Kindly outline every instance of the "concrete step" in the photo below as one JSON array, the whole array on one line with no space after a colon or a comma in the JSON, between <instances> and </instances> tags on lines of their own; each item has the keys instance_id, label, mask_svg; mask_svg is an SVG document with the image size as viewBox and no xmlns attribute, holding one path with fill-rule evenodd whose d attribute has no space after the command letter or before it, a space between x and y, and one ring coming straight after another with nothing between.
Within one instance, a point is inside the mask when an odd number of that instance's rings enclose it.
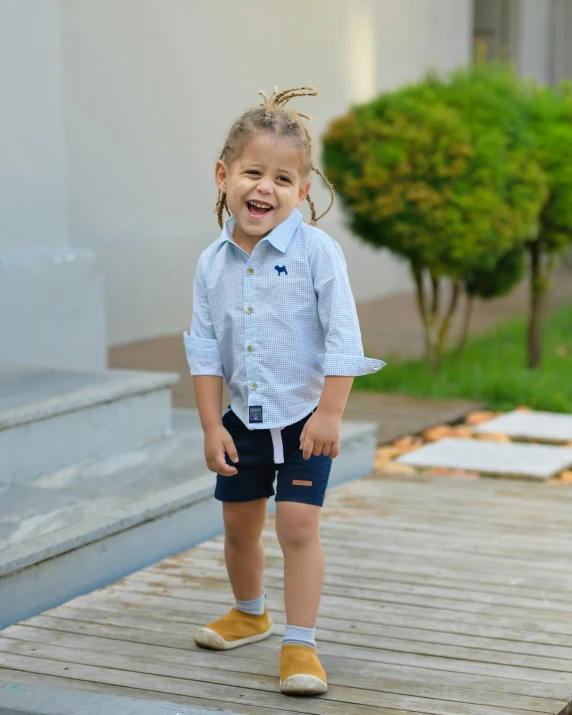
<instances>
[{"instance_id":1,"label":"concrete step","mask_svg":"<svg viewBox=\"0 0 572 715\"><path fill-rule=\"evenodd\" d=\"M124 576L222 533L221 505L214 500L215 475L206 470L203 453L203 438L196 410L175 410L173 414L173 433L163 440L105 460L69 467L25 484L7 484L0 487L0 602L0 629L115 581ZM373 471L376 424L343 423L341 455L334 461L329 487L366 475ZM271 499L269 512L276 507Z\"/></svg>"},{"instance_id":2,"label":"concrete step","mask_svg":"<svg viewBox=\"0 0 572 715\"><path fill-rule=\"evenodd\" d=\"M170 430L171 386L178 381L178 374L122 370L78 371L3 364L0 368L0 483L22 484L70 465L122 452L165 436Z\"/></svg>"}]
</instances>

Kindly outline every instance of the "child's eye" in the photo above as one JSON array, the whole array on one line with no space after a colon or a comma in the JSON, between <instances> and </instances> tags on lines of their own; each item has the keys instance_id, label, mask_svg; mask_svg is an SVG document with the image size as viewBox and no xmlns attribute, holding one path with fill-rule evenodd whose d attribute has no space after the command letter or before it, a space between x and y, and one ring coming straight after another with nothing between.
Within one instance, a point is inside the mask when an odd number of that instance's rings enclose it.
<instances>
[{"instance_id":1,"label":"child's eye","mask_svg":"<svg viewBox=\"0 0 572 715\"><path fill-rule=\"evenodd\" d=\"M279 180L284 181L290 183L290 179L288 177L284 176L280 176L279 179Z\"/></svg>"},{"instance_id":2,"label":"child's eye","mask_svg":"<svg viewBox=\"0 0 572 715\"><path fill-rule=\"evenodd\" d=\"M255 170L248 170L244 173L255 175L259 175L259 172Z\"/></svg>"}]
</instances>

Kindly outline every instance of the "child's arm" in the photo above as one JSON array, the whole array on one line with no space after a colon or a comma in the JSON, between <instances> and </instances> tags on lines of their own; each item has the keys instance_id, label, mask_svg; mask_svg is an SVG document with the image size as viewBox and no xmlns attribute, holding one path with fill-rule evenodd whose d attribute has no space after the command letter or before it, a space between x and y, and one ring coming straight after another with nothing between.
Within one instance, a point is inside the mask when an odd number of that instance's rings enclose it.
<instances>
[{"instance_id":1,"label":"child's arm","mask_svg":"<svg viewBox=\"0 0 572 715\"><path fill-rule=\"evenodd\" d=\"M341 431L341 420L353 383L353 376L338 376L328 375L325 379L322 395L316 411L306 424L300 438L300 447L303 451L303 459L308 459L312 454L317 455L323 454L333 458L337 457L340 451Z\"/></svg>"},{"instance_id":2,"label":"child's arm","mask_svg":"<svg viewBox=\"0 0 572 715\"><path fill-rule=\"evenodd\" d=\"M310 244L309 257L320 322L324 331L325 351L322 367L325 377L322 395L315 413L307 422L301 437L301 448L307 460L312 455L324 454L335 458L339 453L341 434L341 420L353 381L353 377L374 372L382 368L385 362L364 357L358 317L347 273L347 266L341 249L337 243L325 235L322 240Z\"/></svg>"},{"instance_id":3,"label":"child's arm","mask_svg":"<svg viewBox=\"0 0 572 715\"><path fill-rule=\"evenodd\" d=\"M193 380L196 400L204 436L204 444L206 464L209 470L224 476L231 476L237 474L237 469L227 464L225 458L226 452L234 463L238 461L238 454L231 436L222 423L222 378L214 375L194 375Z\"/></svg>"},{"instance_id":4,"label":"child's arm","mask_svg":"<svg viewBox=\"0 0 572 715\"><path fill-rule=\"evenodd\" d=\"M204 252L198 262L193 289L193 313L190 333L184 333L184 343L190 370L193 380L196 399L204 435L204 445L206 464L209 469L225 476L231 476L237 473L237 469L225 463L225 451L233 462L238 461L238 456L231 436L222 424L222 395L223 363L211 317L205 279Z\"/></svg>"}]
</instances>

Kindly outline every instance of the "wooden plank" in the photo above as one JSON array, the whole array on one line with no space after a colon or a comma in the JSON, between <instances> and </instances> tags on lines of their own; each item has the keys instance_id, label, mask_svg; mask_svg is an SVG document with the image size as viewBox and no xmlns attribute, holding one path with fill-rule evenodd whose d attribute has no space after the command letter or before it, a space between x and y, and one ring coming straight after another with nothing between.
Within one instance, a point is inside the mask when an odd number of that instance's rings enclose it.
<instances>
[{"instance_id":1,"label":"wooden plank","mask_svg":"<svg viewBox=\"0 0 572 715\"><path fill-rule=\"evenodd\" d=\"M358 547L363 547L367 544L375 550L381 539L399 536L399 541L418 543L420 539L431 539L432 543L437 546L448 544L448 548L460 552L470 551L481 554L493 555L498 558L513 555L519 551L534 559L542 560L548 557L555 561L564 560L570 552L570 539L550 539L537 535L533 540L520 534L499 533L497 544L490 544L484 533L472 533L469 529L443 530L439 533L423 528L404 530L393 524L386 524L381 519L376 526L365 523L363 525L326 522L322 527L321 532L324 539L348 541ZM266 531L263 535L272 539L271 532Z\"/></svg>"},{"instance_id":2,"label":"wooden plank","mask_svg":"<svg viewBox=\"0 0 572 715\"><path fill-rule=\"evenodd\" d=\"M472 574L461 580L456 569L437 568L421 564L413 568L394 561L385 561L381 562L376 559L375 565L357 575L352 562L346 567L328 562L325 579L335 582L350 579L357 585L365 585L389 582L400 585L404 588L408 585L424 585L473 592L476 588L483 593L503 595L509 594L521 597L543 599L548 593L551 599L570 602L570 591L562 587L562 582L552 582L560 585L560 591L541 581L531 582L530 577L515 579L501 573L496 581L481 574ZM228 584L226 569L217 559L193 558L185 561L181 559L165 568L163 564L157 565L132 575L132 578L160 578L164 573L184 579L207 579L220 580ZM281 578L283 573L282 559L267 560L265 575Z\"/></svg>"},{"instance_id":3,"label":"wooden plank","mask_svg":"<svg viewBox=\"0 0 572 715\"><path fill-rule=\"evenodd\" d=\"M419 562L433 561L439 563L464 565L465 570L487 571L496 570L510 573L517 577L529 568L529 563L524 555L514 553L514 559L509 556L495 558L487 555L475 554L469 559L466 552L460 552L434 547L431 542L418 540L417 545L394 542L382 542L376 545L376 553L388 555L413 556ZM561 577L561 583L567 583L569 579L569 571L565 560L548 562L542 559L535 560L531 559L534 563L534 567L540 574L544 574L548 577ZM347 544L330 549L329 557L343 556L352 559L368 556L362 550L353 548ZM222 545L206 543L201 546L206 550L222 552ZM279 556L281 552L277 551L271 552L271 545L269 555L274 556Z\"/></svg>"},{"instance_id":4,"label":"wooden plank","mask_svg":"<svg viewBox=\"0 0 572 715\"><path fill-rule=\"evenodd\" d=\"M388 628L402 628L404 632L419 634L419 638L428 641L455 643L456 636L467 639L478 638L487 639L491 648L505 649L503 643L507 642L506 651L518 653L545 654L545 646L567 649L571 646L558 634L537 634L526 631L495 627L486 623L466 624L428 619L424 620L399 617L391 613L386 614L385 609L375 621L360 622L354 619L350 625L353 632L360 633L386 633ZM169 632L178 632L181 620L180 612L172 613L161 611L151 622L145 619L146 612L139 613L137 607L130 607L128 611L118 611L115 603L107 604L97 603L98 608L75 608L64 606L50 613L54 621L62 622L59 627L66 631L65 620L88 622L124 624L145 631L156 631L155 624L160 623L162 628ZM202 625L220 614L221 608L218 604L206 603L199 609L184 613L184 623L194 626ZM319 614L318 627L333 631L347 629L345 621ZM275 622L276 632L280 633L284 623ZM34 626L40 616L25 622ZM416 632L411 624L416 624L419 628Z\"/></svg>"},{"instance_id":5,"label":"wooden plank","mask_svg":"<svg viewBox=\"0 0 572 715\"><path fill-rule=\"evenodd\" d=\"M457 612L431 607L421 608L393 602L371 606L365 601L366 607L354 612L354 621L366 624L373 623L383 623L384 619L399 616L410 619L410 622L423 623L431 618L435 624L448 623L454 619L458 624L470 626L488 623L518 630L525 630L533 625L541 643L545 633L557 636L562 633L563 622L554 623L547 621L538 622L525 618L511 618L489 614L466 612ZM77 608L96 608L106 610L121 610L125 611L144 610L150 605L156 610L157 617L185 622L188 614L194 612L211 613L214 618L220 616L221 610L230 608L233 604L230 594L210 592L207 599L184 600L173 598L145 595L127 591L117 592L109 590L102 598L94 599L87 595L74 600L73 605ZM344 620L347 616L348 606L345 599L324 598L319 614L332 618ZM281 595L277 598L269 592L268 604L274 616L285 613Z\"/></svg>"},{"instance_id":6,"label":"wooden plank","mask_svg":"<svg viewBox=\"0 0 572 715\"><path fill-rule=\"evenodd\" d=\"M115 680L128 674L136 678L143 676L153 679L168 679L168 686L203 689L206 682L207 687L244 689L243 697L247 703L252 693L269 696L276 695L278 649L272 675L267 674L269 668L262 662L256 673L227 671L208 667L195 666L191 668L171 661L166 663L96 651L87 651L57 646L45 647L40 643L31 644L20 641L12 641L0 637L0 664L5 663L11 667L23 657L41 669L46 662L55 670L72 665L76 667L96 668L100 676ZM341 703L346 705L375 707L379 700L379 695L368 688L357 688L334 684L325 696L311 705L303 705L303 712L323 712L322 707L327 703L331 707ZM458 715L459 702L385 692L383 696L388 708L407 708L406 712L423 712L438 715ZM464 701L462 705L465 715L520 715L527 710L511 705L500 708L489 705L484 706ZM550 709L557 701L545 700L537 704ZM36 654L30 657L31 652Z\"/></svg>"},{"instance_id":7,"label":"wooden plank","mask_svg":"<svg viewBox=\"0 0 572 715\"><path fill-rule=\"evenodd\" d=\"M422 653L426 651L454 658L470 658L487 662L509 662L533 668L568 671L572 670L572 650L568 655L568 660L561 657L551 658L546 656L530 659L527 656L505 652L495 654L488 650L482 653L477 649L461 648L441 646L435 643L425 644L412 640L404 641L384 637L383 642L389 644L384 647L391 650L395 648ZM368 647L376 647L379 642L377 638L365 635L353 634L349 628L353 620L349 622L344 619L344 628L337 632L337 636L330 635L328 639L323 628L320 636L322 640L332 639L336 642L344 642L350 644L362 644ZM172 600L181 602L179 607L184 608L187 601L191 596L202 596L206 601L210 594L204 591L190 589L188 597L179 596L173 593ZM157 600L165 597L151 595L152 601L148 604L152 606L164 602ZM267 585L266 590L269 597L269 603L273 604L272 597L272 589ZM135 591L134 593L153 594L154 588L146 591ZM144 604L143 595L140 602Z\"/></svg>"},{"instance_id":8,"label":"wooden plank","mask_svg":"<svg viewBox=\"0 0 572 715\"><path fill-rule=\"evenodd\" d=\"M362 518L338 518L334 520L323 519L321 529L323 533L334 533L346 532L350 529L359 529L361 534L384 534L388 532L431 536L453 536L458 539L473 540L490 537L490 526L482 523L467 524L460 516L456 521L448 514L440 514L432 519L426 512L424 517L419 515L414 519L404 519L395 514L389 514L382 519ZM570 538L560 527L551 532L544 530L532 535L527 523L521 523L517 525L505 524L495 528L495 534L503 537L502 545L506 548L525 547L534 550L540 549L557 553L570 548ZM267 535L273 531L266 530Z\"/></svg>"},{"instance_id":9,"label":"wooden plank","mask_svg":"<svg viewBox=\"0 0 572 715\"><path fill-rule=\"evenodd\" d=\"M509 578L513 582L532 582L540 583L537 578L545 576L546 588L550 590L555 588L553 584L559 583L559 592L569 593L570 576L564 572L558 582L556 574L538 569L531 578L526 570L513 569L505 563L499 565L493 560L477 557L470 559L424 548L420 555L411 547L406 550L393 545L385 549L383 553L377 552L374 560L373 570L377 561L381 563L400 563L412 572L430 562L439 573L441 569L452 571L458 570L462 577L466 579L478 575L497 574L497 581ZM337 549L326 549L326 560L328 567L353 567L356 574L368 573L368 566L371 562L366 554L354 551L347 551L341 547ZM279 547L267 543L266 548L267 564L282 566L282 553ZM200 551L196 552L198 556L210 558L222 554L222 546L203 545Z\"/></svg>"},{"instance_id":10,"label":"wooden plank","mask_svg":"<svg viewBox=\"0 0 572 715\"><path fill-rule=\"evenodd\" d=\"M448 588L427 584L404 584L387 581L375 582L362 579L351 580L352 587L338 586L339 580L329 576L325 578L323 592L328 595L346 595L351 598L373 600L377 600L377 594L388 593L401 595L412 594L430 598L441 598L463 601L467 599L467 592L455 588L453 583ZM561 613L572 613L571 601L552 599L548 592L544 598L519 597L512 594L498 594L484 592L475 586L470 595L475 602L490 605L504 605L515 608L537 609L545 612L547 608ZM142 572L129 578L130 586L135 588L137 583L145 584L145 588L141 587L143 592L153 588L170 589L175 594L184 596L185 587L195 589L206 582L206 570L203 575L185 576L163 575L159 581L154 574ZM278 570L266 569L265 574L265 583L278 589L282 587L282 576ZM224 580L210 580L213 586L220 585L221 590L228 589Z\"/></svg>"},{"instance_id":11,"label":"wooden plank","mask_svg":"<svg viewBox=\"0 0 572 715\"><path fill-rule=\"evenodd\" d=\"M63 649L76 649L91 653L119 655L134 659L141 658L154 662L175 663L194 669L213 668L239 673L260 674L275 677L276 665L265 660L250 659L244 655L240 657L226 657L226 654L191 651L174 647L142 646L132 642L119 643L103 637L92 637L85 635L69 635L19 626L10 628L5 637L16 640L26 640L33 643L51 644ZM330 685L367 689L385 693L400 694L406 681L408 685L408 694L418 697L508 708L537 709L540 704L548 709L560 706L559 700L509 694L483 690L482 683L480 689L459 687L437 682L432 677L412 682L411 677L404 678L403 674L389 676L386 668L382 673L372 666L361 668L359 673L348 673L342 661L336 668L328 661L328 677ZM42 651L34 648L35 655L40 656ZM50 658L54 651L46 649Z\"/></svg>"},{"instance_id":12,"label":"wooden plank","mask_svg":"<svg viewBox=\"0 0 572 715\"><path fill-rule=\"evenodd\" d=\"M396 488L391 482L367 478L362 481L348 500L340 494L340 488L329 491L325 502L326 508L365 508L371 513L383 513L385 508L400 504L405 505L409 503L416 504L425 500L429 513L447 509L465 509L469 514L480 513L495 517L505 511L510 521L513 516L537 515L546 517L552 509L556 520L565 518L565 510L572 502L570 495L572 491L569 486L554 487L550 485L542 486L547 491L544 495L533 492L529 492L517 495L506 495L500 489L495 492L485 493L467 490L462 492L457 485L466 485L472 483L485 484L485 480L481 479L468 480L451 478L451 483L457 486L454 492L437 488L431 483L421 483L415 484L416 489L405 489L401 497Z\"/></svg>"},{"instance_id":13,"label":"wooden plank","mask_svg":"<svg viewBox=\"0 0 572 715\"><path fill-rule=\"evenodd\" d=\"M521 631L517 632L511 631L510 636L503 640L497 630L494 637L481 637L467 633L467 628L459 629L457 636L445 623L446 633L438 633L433 629L428 630L424 622L422 628L417 627L417 623L409 620L396 626L395 618L388 618L382 627L372 623L365 624L352 620L350 624L344 620L321 618L321 627L330 630L339 630L346 631L351 624L352 632L399 638L405 640L425 640L432 643L445 643L461 645L473 645L477 647L491 647L500 651L517 652L550 656L555 658L572 659L572 637L568 637L566 645L560 646L547 644L521 643L518 639L527 633ZM173 580L177 577L171 577L162 584L175 595L178 584ZM154 586L153 575L140 572L137 576L137 580L148 582L150 586ZM280 584L269 578L267 573L266 584L278 588Z\"/></svg>"},{"instance_id":14,"label":"wooden plank","mask_svg":"<svg viewBox=\"0 0 572 715\"><path fill-rule=\"evenodd\" d=\"M397 560L377 552L374 560L368 560L366 555L360 559L345 559L337 554L328 553L328 571L345 575L349 572L365 579L373 578L377 580L391 576L393 580L406 580L418 578L433 577L446 581L455 580L457 584L479 584L479 588L492 592L504 592L506 588L523 587L532 591L553 592L560 598L567 600L572 587L572 576L556 577L543 574L544 578L538 577L531 571L517 575L506 571L479 571L469 568L465 560L465 570L461 570L457 567L441 563L434 565L414 556ZM161 573L192 572L194 568L209 568L213 574L226 574L222 549L218 544L216 549L198 547L191 552L182 554L150 567L149 572ZM274 542L266 542L266 564L268 568L283 568L282 552Z\"/></svg>"},{"instance_id":15,"label":"wooden plank","mask_svg":"<svg viewBox=\"0 0 572 715\"><path fill-rule=\"evenodd\" d=\"M3 679L19 685L28 684L61 689L70 689L94 693L98 693L136 698L140 698L144 700L158 700L158 694L152 691L139 689L135 687L120 686L109 684L102 684L85 680L77 680L44 674L39 674L28 671L19 671L6 668L2 668L0 672ZM225 712L231 710L236 712L239 707L241 715L276 715L283 713L288 715L294 711L286 709L287 703L278 709L241 704L236 707L225 708ZM169 694L160 699L177 704L198 708L213 709L213 701L201 698ZM20 713L3 713L0 709L0 715L25 715Z\"/></svg>"},{"instance_id":16,"label":"wooden plank","mask_svg":"<svg viewBox=\"0 0 572 715\"><path fill-rule=\"evenodd\" d=\"M387 602L415 606L422 608L434 607L459 613L471 613L488 615L518 617L533 619L541 630L544 624L556 624L569 636L572 632L572 619L564 602L555 602L560 606L549 611L538 603L523 599L528 605L524 605L509 597L500 603L500 597L477 599L473 602L438 595L439 590L426 587L416 587L403 591L393 591L381 584L379 588L367 590L345 586L326 585L323 594L323 603L338 604L342 607L344 599L359 600L359 610L374 611L378 609L378 604ZM222 597L224 603L228 602L227 596L228 592L223 583L198 581L202 588L187 588L181 587L174 590L163 586L158 588L138 579L133 579L123 582L120 587L110 587L110 593L137 593L183 600L207 599L216 593ZM281 603L281 583L268 579L266 589L270 597ZM547 600L546 607L551 605Z\"/></svg>"},{"instance_id":17,"label":"wooden plank","mask_svg":"<svg viewBox=\"0 0 572 715\"><path fill-rule=\"evenodd\" d=\"M545 484L524 480L509 480L497 478L481 478L467 479L414 473L410 474L399 474L371 473L373 474L359 481L349 495L341 495L340 491L334 492L342 498L349 497L350 499L361 493L381 488L388 491L402 492L405 496L410 491L418 491L426 490L436 494L444 493L449 497L453 497L471 492L483 499L493 494L506 500L515 499L530 499L538 503L554 500L559 501L560 497L556 494L554 489L547 488ZM572 489L565 484L562 488L563 498L572 501Z\"/></svg>"},{"instance_id":18,"label":"wooden plank","mask_svg":"<svg viewBox=\"0 0 572 715\"><path fill-rule=\"evenodd\" d=\"M565 514L559 517L556 513L544 530L543 526L549 518L544 514L534 514L526 513L522 515L498 514L483 509L471 511L460 505L441 510L430 509L420 501L411 500L406 504L392 503L388 500L382 508L374 509L357 505L349 508L329 503L324 507L322 525L327 525L331 520L353 520L357 511L365 520L380 522L395 516L408 519L413 527L417 522L438 523L446 522L464 528L481 526L488 531L517 531L525 529L530 535L539 535L568 532L569 524Z\"/></svg>"},{"instance_id":19,"label":"wooden plank","mask_svg":"<svg viewBox=\"0 0 572 715\"><path fill-rule=\"evenodd\" d=\"M13 654L1 654L0 663L13 670L20 670L41 674L62 676L75 680L82 680L94 682L104 686L109 684L127 687L135 687L161 695L161 699L167 699L171 695L186 695L192 697L205 698L213 703L225 703L228 711L230 703L236 708L237 704L258 705L280 710L286 699L279 692L272 692L261 689L258 682L252 688L233 685L223 685L182 678L81 664L70 661L60 661ZM301 700L287 699L287 706L294 712L308 713L314 715L339 715L339 705L335 702L321 698L316 700L306 699ZM390 708L379 708L347 703L343 707L349 715L408 715L414 711L397 710ZM77 658L77 652L72 655Z\"/></svg>"},{"instance_id":20,"label":"wooden plank","mask_svg":"<svg viewBox=\"0 0 572 715\"><path fill-rule=\"evenodd\" d=\"M119 653L123 642L184 649L185 656L197 649L190 638L190 630L184 635L185 630L178 624L156 619L144 622L148 630L142 630L143 619L134 614L128 615L91 610L77 612L79 616L90 620L72 620L41 616L34 618L34 627L25 626L35 633L39 631L52 631L56 636L66 633L97 636L116 642L113 647ZM569 693L569 688L552 685L549 689L540 683L516 681L494 677L489 678L476 675L450 672L445 682L441 672L430 669L384 664L381 670L377 664L360 661L359 674L378 677L382 676L406 682L429 683L434 693L449 686L455 686L494 693L519 694L537 698L554 697L565 699ZM206 659L215 667L226 668L228 660L259 660L268 661L267 651L254 648L230 651L222 655L206 651L199 651L201 659ZM329 673L349 674L347 661L344 657L327 656ZM283 632L283 628L277 627L277 633ZM35 640L33 634L27 640ZM70 608L71 615L76 613ZM205 622L197 619L197 623Z\"/></svg>"},{"instance_id":21,"label":"wooden plank","mask_svg":"<svg viewBox=\"0 0 572 715\"><path fill-rule=\"evenodd\" d=\"M336 642L321 641L321 652L331 654L343 653L347 658L412 665L419 667L427 667L430 663L439 670L462 672L535 681L556 684L565 684L570 679L567 671L561 672L531 667L516 666L472 660L457 660L442 656L434 656L423 653L419 654L406 649L402 652L376 647L364 647L339 643L336 638ZM177 599L164 599L160 597L137 596L136 594L128 594L130 603L137 603L141 614L146 610L148 618L159 618L163 616L161 604L165 601L170 602L172 613L183 623L188 612L194 610L195 602L181 600L177 605ZM263 643L257 647L266 648Z\"/></svg>"},{"instance_id":22,"label":"wooden plank","mask_svg":"<svg viewBox=\"0 0 572 715\"><path fill-rule=\"evenodd\" d=\"M557 671L569 672L571 668L570 661L570 652L567 659L535 654L526 654L495 650L486 648L470 647L465 644L455 645L444 642L427 642L375 634L355 633L347 623L348 631L332 631L326 628L320 628L319 633L320 643L330 642L337 644L344 644L375 648L396 652L413 653L424 655L441 656L451 658L462 658L478 662L495 663L541 669L545 668ZM2 634L9 639L22 632L14 629L19 627L14 626ZM275 633L283 635L283 627L277 627ZM191 645L191 632L189 628L188 645Z\"/></svg>"},{"instance_id":23,"label":"wooden plank","mask_svg":"<svg viewBox=\"0 0 572 715\"><path fill-rule=\"evenodd\" d=\"M330 692L322 699L288 699L277 693L277 667L280 639L284 628L283 561L271 517L265 530L268 566L265 579L268 605L277 622L274 636L261 643L224 654L201 651L192 642L193 629L222 614L233 603L225 568L221 537L3 632L0 636L0 660L11 673L96 688L99 692L126 691L255 715L288 712L353 715L419 713L438 715L515 715L527 712L548 715L564 708L572 690L572 577L569 567L572 491L514 482L419 477L391 478L375 476L331 491L323 512L322 534L327 556L327 572L318 626L319 649L331 683Z\"/></svg>"}]
</instances>

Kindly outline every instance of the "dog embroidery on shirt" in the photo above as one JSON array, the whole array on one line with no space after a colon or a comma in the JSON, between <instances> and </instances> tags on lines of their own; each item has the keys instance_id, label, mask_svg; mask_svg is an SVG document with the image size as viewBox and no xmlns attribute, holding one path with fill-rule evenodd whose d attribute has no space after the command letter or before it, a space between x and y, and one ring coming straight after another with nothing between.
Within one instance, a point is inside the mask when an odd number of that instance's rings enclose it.
<instances>
[{"instance_id":1,"label":"dog embroidery on shirt","mask_svg":"<svg viewBox=\"0 0 572 715\"><path fill-rule=\"evenodd\" d=\"M284 273L286 275L288 275L288 273L285 265L281 267L277 265L276 267L275 265L275 270L277 270L277 274L279 277L281 273Z\"/></svg>"}]
</instances>

